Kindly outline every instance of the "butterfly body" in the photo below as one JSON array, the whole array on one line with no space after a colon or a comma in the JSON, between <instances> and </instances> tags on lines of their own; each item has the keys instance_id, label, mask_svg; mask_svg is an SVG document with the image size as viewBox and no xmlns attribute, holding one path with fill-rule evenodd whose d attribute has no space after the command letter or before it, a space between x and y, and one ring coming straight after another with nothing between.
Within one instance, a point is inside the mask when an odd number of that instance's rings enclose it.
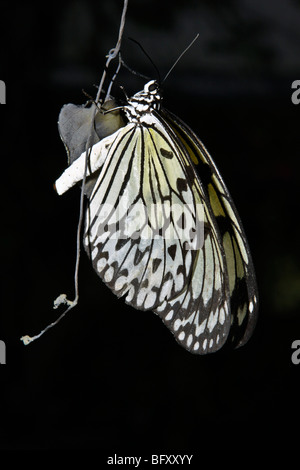
<instances>
[{"instance_id":1,"label":"butterfly body","mask_svg":"<svg viewBox=\"0 0 300 470\"><path fill-rule=\"evenodd\" d=\"M128 123L93 147L90 158L90 173L100 170L99 175L89 198L85 224L84 245L92 261L95 271L117 296L125 298L126 303L140 310L152 310L159 315L181 345L192 353L201 354L217 351L229 340L235 347L244 344L252 334L257 310L257 292L254 271L248 246L240 220L226 187L209 154L194 133L178 118L161 107L161 95L158 84L153 80L145 85L144 89L130 98L124 108ZM57 182L60 194L83 178L83 162L86 157L85 153L71 165Z\"/></svg>"}]
</instances>

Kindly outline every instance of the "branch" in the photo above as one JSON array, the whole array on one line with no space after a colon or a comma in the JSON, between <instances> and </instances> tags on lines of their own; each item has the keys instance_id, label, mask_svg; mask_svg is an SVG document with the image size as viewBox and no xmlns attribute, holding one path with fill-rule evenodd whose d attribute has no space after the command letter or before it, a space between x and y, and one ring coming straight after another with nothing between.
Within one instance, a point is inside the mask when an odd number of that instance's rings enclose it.
<instances>
[{"instance_id":1,"label":"branch","mask_svg":"<svg viewBox=\"0 0 300 470\"><path fill-rule=\"evenodd\" d=\"M68 306L66 310L53 322L46 327L38 334L34 336L25 335L20 338L24 345L27 345L39 338L47 331L54 326L73 308L78 304L79 296L78 278L80 255L80 242L83 217L84 188L86 179L88 163L91 151L91 148L89 144L91 138L95 115L98 110L95 106L94 115L92 121L90 134L86 144L86 153L84 175L82 183L80 198L80 209L76 241L77 248L76 255L76 260L74 276L75 292L75 296L74 300L68 300L66 294L60 294L54 302L54 309L58 308L60 304L67 304ZM96 100L97 104L99 101L108 68L112 60L118 56L120 50L125 24L128 0L124 0L123 8L119 30L118 40L115 47L109 51L104 69L98 89ZM112 80L113 81L120 68L121 61L119 59L119 64ZM107 98L111 88L112 82L108 89Z\"/></svg>"}]
</instances>

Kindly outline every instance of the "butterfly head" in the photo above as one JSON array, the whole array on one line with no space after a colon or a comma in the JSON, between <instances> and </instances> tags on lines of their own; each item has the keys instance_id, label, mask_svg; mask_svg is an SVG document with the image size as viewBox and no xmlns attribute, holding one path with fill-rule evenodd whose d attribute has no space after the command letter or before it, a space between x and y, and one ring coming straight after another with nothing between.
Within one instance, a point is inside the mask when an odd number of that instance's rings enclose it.
<instances>
[{"instance_id":1,"label":"butterfly head","mask_svg":"<svg viewBox=\"0 0 300 470\"><path fill-rule=\"evenodd\" d=\"M152 80L145 84L144 89L134 95L129 99L127 104L124 108L127 117L130 122L142 123L146 123L151 120L151 114L153 110L160 110L160 103L162 99L158 82L156 80Z\"/></svg>"},{"instance_id":2,"label":"butterfly head","mask_svg":"<svg viewBox=\"0 0 300 470\"><path fill-rule=\"evenodd\" d=\"M160 88L158 83L156 80L152 80L145 84L144 89L141 93L140 91L139 94L145 95L149 97L149 96L159 101L161 98L160 92Z\"/></svg>"}]
</instances>

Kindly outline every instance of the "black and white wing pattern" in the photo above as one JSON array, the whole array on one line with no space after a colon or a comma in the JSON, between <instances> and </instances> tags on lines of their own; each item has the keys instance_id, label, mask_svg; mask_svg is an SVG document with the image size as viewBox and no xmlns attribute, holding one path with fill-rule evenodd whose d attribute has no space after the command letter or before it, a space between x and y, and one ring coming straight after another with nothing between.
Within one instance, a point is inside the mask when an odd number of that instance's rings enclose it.
<instances>
[{"instance_id":1,"label":"black and white wing pattern","mask_svg":"<svg viewBox=\"0 0 300 470\"><path fill-rule=\"evenodd\" d=\"M252 335L257 320L258 308L258 294L254 268L248 243L238 212L227 188L213 160L202 143L192 130L179 118L167 110L163 110L163 116L165 120L172 128L182 143L183 147L188 150L189 156L197 170L206 198L210 206L221 237L221 242L224 250L228 276L230 301L231 325L228 341L237 348L244 345Z\"/></svg>"},{"instance_id":2,"label":"black and white wing pattern","mask_svg":"<svg viewBox=\"0 0 300 470\"><path fill-rule=\"evenodd\" d=\"M95 145L91 149L89 170L91 174L100 169L99 175L88 202L84 239L84 245L92 261L95 271L117 296L124 296L125 302L140 310L152 310L159 315L181 345L191 352L201 354L216 351L221 348L229 337L235 345L242 345L252 333L253 319L256 315L256 288L253 268L246 239L237 214L227 190L213 162L199 140L184 123L167 111L160 109L159 87L155 81L149 81L143 90L132 97L124 108L129 123ZM62 193L82 178L85 155L81 155L76 164L71 165L57 182L58 193ZM202 180L202 169L206 173ZM241 328L242 334L237 333Z\"/></svg>"}]
</instances>

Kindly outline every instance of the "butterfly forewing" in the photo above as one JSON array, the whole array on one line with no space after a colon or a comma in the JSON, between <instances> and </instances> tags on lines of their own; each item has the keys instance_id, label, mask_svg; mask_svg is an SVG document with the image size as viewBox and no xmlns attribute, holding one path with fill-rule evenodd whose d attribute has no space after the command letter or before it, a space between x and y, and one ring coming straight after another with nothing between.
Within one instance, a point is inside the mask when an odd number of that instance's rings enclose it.
<instances>
[{"instance_id":1,"label":"butterfly forewing","mask_svg":"<svg viewBox=\"0 0 300 470\"><path fill-rule=\"evenodd\" d=\"M258 306L258 294L253 264L248 244L240 218L227 188L211 157L202 143L190 128L174 114L164 110L164 117L171 126L189 152L191 160L197 169L203 187L205 191L221 234L226 260L229 282L231 317L231 327L229 340L236 346L240 346L246 343L253 331L256 322Z\"/></svg>"},{"instance_id":2,"label":"butterfly forewing","mask_svg":"<svg viewBox=\"0 0 300 470\"><path fill-rule=\"evenodd\" d=\"M126 302L138 309L151 309L159 314L181 344L190 351L197 353L206 353L220 348L226 339L230 328L227 273L218 233L202 190L193 167L189 162L189 156L168 124L157 117L153 117L151 126L134 126L130 124L121 129L110 149L89 202L87 229L85 243L89 250L95 270L117 296L125 296ZM199 245L194 246L188 243L188 234L197 232L199 222L203 225L203 239ZM187 233L182 231L182 219L184 215Z\"/></svg>"},{"instance_id":3,"label":"butterfly forewing","mask_svg":"<svg viewBox=\"0 0 300 470\"><path fill-rule=\"evenodd\" d=\"M163 124L166 142L172 142L175 148L174 159L180 161L185 168L186 174L186 183L192 192L195 199L202 204L202 220L204 231L203 245L197 250L193 252L193 269L192 274L180 295L166 300L154 311L162 317L165 324L170 328L178 342L190 351L199 354L204 354L220 349L226 340L230 327L230 308L228 300L228 280L223 248L220 242L220 235L201 183L198 178L186 148L182 144L167 122L159 115L159 119ZM174 165L172 171L170 167L170 172L174 173Z\"/></svg>"}]
</instances>

